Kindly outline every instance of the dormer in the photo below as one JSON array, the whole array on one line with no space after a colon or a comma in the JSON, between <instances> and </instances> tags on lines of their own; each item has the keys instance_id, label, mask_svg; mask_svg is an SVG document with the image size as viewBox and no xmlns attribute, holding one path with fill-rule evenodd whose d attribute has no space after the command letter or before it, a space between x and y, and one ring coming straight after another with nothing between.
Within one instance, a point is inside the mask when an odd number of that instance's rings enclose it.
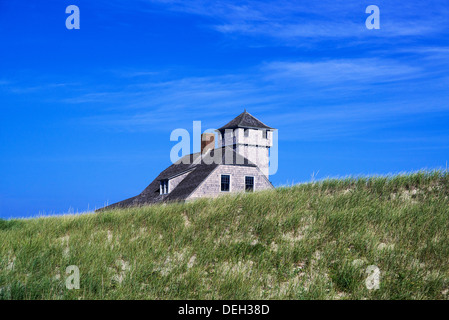
<instances>
[{"instance_id":1,"label":"dormer","mask_svg":"<svg viewBox=\"0 0 449 320\"><path fill-rule=\"evenodd\" d=\"M184 170L165 177L159 180L159 194L162 195L166 195L170 193L186 178L188 174L192 172L196 168L192 168L190 169Z\"/></svg>"}]
</instances>

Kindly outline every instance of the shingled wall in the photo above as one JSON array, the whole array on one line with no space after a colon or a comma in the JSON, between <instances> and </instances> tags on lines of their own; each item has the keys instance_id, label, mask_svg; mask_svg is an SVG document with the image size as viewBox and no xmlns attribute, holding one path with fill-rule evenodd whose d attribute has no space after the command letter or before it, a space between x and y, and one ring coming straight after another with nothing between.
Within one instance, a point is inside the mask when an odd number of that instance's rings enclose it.
<instances>
[{"instance_id":1,"label":"shingled wall","mask_svg":"<svg viewBox=\"0 0 449 320\"><path fill-rule=\"evenodd\" d=\"M245 176L254 176L254 191L257 191L274 188L272 185L260 170L256 167L252 167L229 165L221 165L216 168L198 187L186 200L191 200L202 197L213 197L234 192L245 192ZM221 174L228 174L231 176L230 187L230 192L220 192L221 184Z\"/></svg>"}]
</instances>

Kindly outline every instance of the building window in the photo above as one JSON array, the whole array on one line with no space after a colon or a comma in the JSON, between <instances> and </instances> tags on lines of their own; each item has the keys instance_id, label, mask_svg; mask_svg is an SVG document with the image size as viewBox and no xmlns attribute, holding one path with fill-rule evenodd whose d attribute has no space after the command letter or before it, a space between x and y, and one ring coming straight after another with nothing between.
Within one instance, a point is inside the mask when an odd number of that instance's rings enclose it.
<instances>
[{"instance_id":1,"label":"building window","mask_svg":"<svg viewBox=\"0 0 449 320\"><path fill-rule=\"evenodd\" d=\"M268 139L268 130L264 130L263 133L263 137L264 139Z\"/></svg>"},{"instance_id":2,"label":"building window","mask_svg":"<svg viewBox=\"0 0 449 320\"><path fill-rule=\"evenodd\" d=\"M248 192L253 192L254 190L254 177L250 176L246 176L245 179L245 191Z\"/></svg>"},{"instance_id":3,"label":"building window","mask_svg":"<svg viewBox=\"0 0 449 320\"><path fill-rule=\"evenodd\" d=\"M249 137L249 129L244 129L244 137Z\"/></svg>"},{"instance_id":4,"label":"building window","mask_svg":"<svg viewBox=\"0 0 449 320\"><path fill-rule=\"evenodd\" d=\"M169 180L167 179L165 179L160 181L160 194L168 194L169 192Z\"/></svg>"},{"instance_id":5,"label":"building window","mask_svg":"<svg viewBox=\"0 0 449 320\"><path fill-rule=\"evenodd\" d=\"M224 192L229 192L230 190L230 175L221 175L221 191Z\"/></svg>"}]
</instances>

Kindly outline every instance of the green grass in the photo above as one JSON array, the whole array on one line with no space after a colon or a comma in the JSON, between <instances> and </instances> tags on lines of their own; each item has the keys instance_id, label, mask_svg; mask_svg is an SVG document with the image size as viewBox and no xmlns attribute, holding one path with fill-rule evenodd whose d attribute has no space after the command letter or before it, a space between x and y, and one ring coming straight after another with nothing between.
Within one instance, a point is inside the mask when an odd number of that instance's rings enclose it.
<instances>
[{"instance_id":1,"label":"green grass","mask_svg":"<svg viewBox=\"0 0 449 320\"><path fill-rule=\"evenodd\" d=\"M334 179L250 194L231 195L212 200L204 199L185 204L162 205L81 215L0 221L0 299L447 299L449 290L449 173L440 171L385 177ZM80 290L69 290L65 288L66 268L71 265L79 266L80 273ZM376 265L381 273L379 290L368 290L365 285L366 267Z\"/></svg>"}]
</instances>

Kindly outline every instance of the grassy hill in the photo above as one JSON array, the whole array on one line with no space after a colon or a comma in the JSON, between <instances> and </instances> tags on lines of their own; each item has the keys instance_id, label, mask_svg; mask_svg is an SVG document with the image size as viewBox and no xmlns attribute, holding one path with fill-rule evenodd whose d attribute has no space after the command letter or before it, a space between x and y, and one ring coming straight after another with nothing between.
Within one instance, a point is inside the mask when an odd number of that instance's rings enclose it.
<instances>
[{"instance_id":1,"label":"grassy hill","mask_svg":"<svg viewBox=\"0 0 449 320\"><path fill-rule=\"evenodd\" d=\"M213 200L200 200L192 203L155 206L80 215L19 220L0 220L0 299L448 299L449 292L449 176L447 172L435 171L388 177L335 179L251 194L232 195ZM74 264L80 269L80 290L69 290L65 288L66 268ZM380 268L380 289L368 290L365 285L366 269L370 264Z\"/></svg>"}]
</instances>

